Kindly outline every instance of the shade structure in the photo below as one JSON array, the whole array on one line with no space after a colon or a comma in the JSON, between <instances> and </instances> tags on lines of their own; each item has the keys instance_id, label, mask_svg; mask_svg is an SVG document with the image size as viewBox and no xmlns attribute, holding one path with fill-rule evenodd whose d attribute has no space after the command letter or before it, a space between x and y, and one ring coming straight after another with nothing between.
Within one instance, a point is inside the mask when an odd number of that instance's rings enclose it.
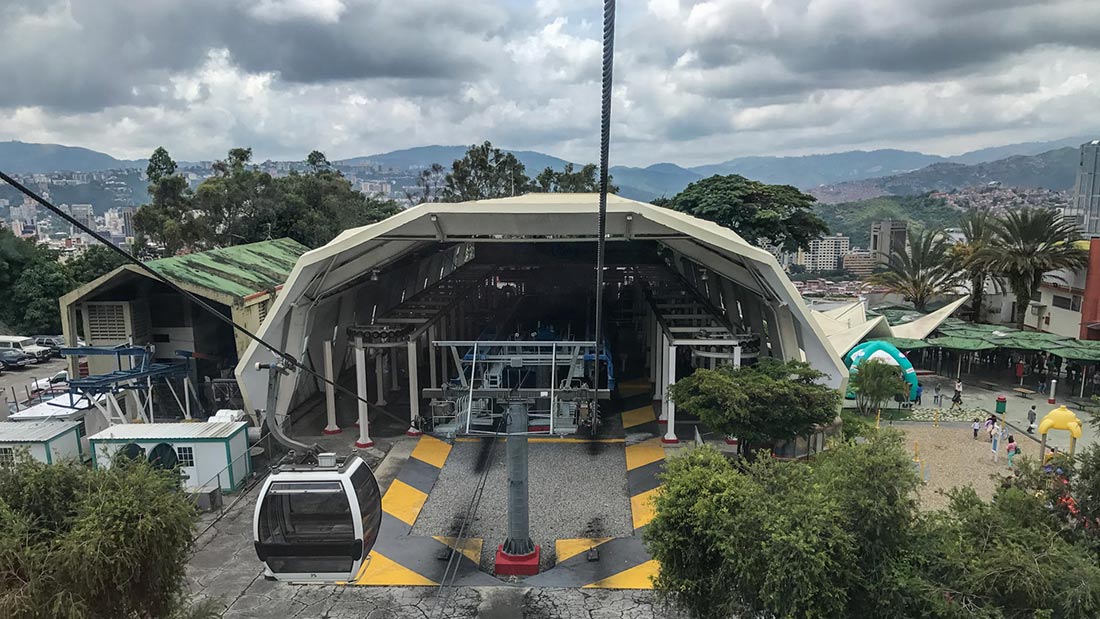
<instances>
[{"instance_id":1,"label":"shade structure","mask_svg":"<svg viewBox=\"0 0 1100 619\"><path fill-rule=\"evenodd\" d=\"M956 350L970 351L987 350L997 348L997 346L983 339L952 336L942 336L926 340L929 345Z\"/></svg>"},{"instance_id":2,"label":"shade structure","mask_svg":"<svg viewBox=\"0 0 1100 619\"><path fill-rule=\"evenodd\" d=\"M909 338L895 337L881 337L871 341L880 341L892 344L900 350L906 351L917 350L931 347L932 345L922 340Z\"/></svg>"},{"instance_id":3,"label":"shade structure","mask_svg":"<svg viewBox=\"0 0 1100 619\"><path fill-rule=\"evenodd\" d=\"M1100 361L1100 346L1095 345L1091 342L1080 342L1080 344L1089 344L1087 345L1059 346L1050 348L1049 352L1069 360L1076 361ZM1100 344L1099 341L1094 344Z\"/></svg>"}]
</instances>

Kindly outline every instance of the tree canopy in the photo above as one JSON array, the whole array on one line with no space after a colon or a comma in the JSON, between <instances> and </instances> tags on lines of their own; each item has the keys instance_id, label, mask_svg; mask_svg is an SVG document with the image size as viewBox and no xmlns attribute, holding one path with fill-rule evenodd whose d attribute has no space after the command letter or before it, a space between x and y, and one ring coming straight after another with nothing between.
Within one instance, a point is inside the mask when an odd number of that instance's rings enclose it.
<instances>
[{"instance_id":1,"label":"tree canopy","mask_svg":"<svg viewBox=\"0 0 1100 619\"><path fill-rule=\"evenodd\" d=\"M759 246L770 244L789 252L801 249L808 250L810 241L829 233L825 223L813 210L815 198L790 185L771 185L751 180L739 175L716 176L690 183L684 190L661 205L731 228L747 241Z\"/></svg>"},{"instance_id":2,"label":"tree canopy","mask_svg":"<svg viewBox=\"0 0 1100 619\"><path fill-rule=\"evenodd\" d=\"M790 439L810 432L815 426L827 424L835 419L841 399L837 391L819 383L825 375L803 362L762 359L758 363L735 369L729 366L714 370L700 369L670 386L670 394L677 407L700 418L708 427L723 434L738 437L743 443L752 444Z\"/></svg>"},{"instance_id":3,"label":"tree canopy","mask_svg":"<svg viewBox=\"0 0 1100 619\"><path fill-rule=\"evenodd\" d=\"M599 176L599 167L594 164L586 164L577 171L572 163L566 163L561 171L557 171L550 167L545 168L535 179L535 186L538 191L547 192L587 193L598 192L600 187ZM612 176L608 175L608 193L617 193L619 189L611 183Z\"/></svg>"},{"instance_id":4,"label":"tree canopy","mask_svg":"<svg viewBox=\"0 0 1100 619\"><path fill-rule=\"evenodd\" d=\"M275 238L290 237L310 247L322 246L345 229L371 224L399 211L395 202L366 196L352 188L351 183L330 164L323 153L314 150L307 158L308 173L295 172L283 177L273 177L251 165L252 151L246 147L229 150L226 158L213 164L214 175L207 179L193 192L186 188L186 180L174 174L175 164L161 148L150 159L149 174L152 203L138 209L134 221L137 232L163 246L165 255L242 244Z\"/></svg>"},{"instance_id":5,"label":"tree canopy","mask_svg":"<svg viewBox=\"0 0 1100 619\"><path fill-rule=\"evenodd\" d=\"M855 373L850 378L850 389L856 393L856 402L860 412L866 415L874 413L882 407L883 403L896 396L909 394L909 385L901 377L899 368L876 359L870 359L859 364Z\"/></svg>"},{"instance_id":6,"label":"tree canopy","mask_svg":"<svg viewBox=\"0 0 1100 619\"><path fill-rule=\"evenodd\" d=\"M446 175L442 201L451 202L459 202L497 198L526 194L531 185L531 179L527 176L525 167L513 154L494 147L486 140L483 144L470 146L462 159L458 159L453 162L451 172Z\"/></svg>"},{"instance_id":7,"label":"tree canopy","mask_svg":"<svg viewBox=\"0 0 1100 619\"><path fill-rule=\"evenodd\" d=\"M0 616L15 619L139 619L150 617L172 618L188 611L184 588L185 569L192 540L194 508L180 487L178 475L139 463L120 464L107 469L92 469L81 466L47 465L26 458L13 467L0 467Z\"/></svg>"},{"instance_id":8,"label":"tree canopy","mask_svg":"<svg viewBox=\"0 0 1100 619\"><path fill-rule=\"evenodd\" d=\"M693 617L711 619L764 616L780 618L957 619L976 617L988 619L1090 618L1100 613L1100 567L1094 547L1085 541L1100 521L1084 526L1085 487L1092 484L1036 467L1023 458L1016 478L1002 485L991 502L982 501L970 488L952 490L946 510L924 513L917 511L916 490L920 483L898 433L874 432L863 443L840 443L806 463L762 458L734 463L713 449L699 448L668 462L662 491L655 500L656 518L645 528L644 539L661 568L655 584L658 594ZM1066 464L1080 478L1087 474Z\"/></svg>"},{"instance_id":9,"label":"tree canopy","mask_svg":"<svg viewBox=\"0 0 1100 619\"><path fill-rule=\"evenodd\" d=\"M950 246L942 230L916 230L909 233L908 243L893 248L893 252L889 257L888 270L871 276L871 281L885 286L913 304L915 310L924 311L928 303L938 296L954 291L956 280L956 272L950 259Z\"/></svg>"}]
</instances>

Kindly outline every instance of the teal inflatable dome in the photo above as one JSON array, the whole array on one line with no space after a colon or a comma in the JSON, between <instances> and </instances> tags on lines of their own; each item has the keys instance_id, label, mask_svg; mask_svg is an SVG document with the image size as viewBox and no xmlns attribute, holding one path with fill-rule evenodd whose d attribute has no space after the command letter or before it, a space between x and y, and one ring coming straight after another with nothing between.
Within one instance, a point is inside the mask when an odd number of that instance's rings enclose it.
<instances>
[{"instance_id":1,"label":"teal inflatable dome","mask_svg":"<svg viewBox=\"0 0 1100 619\"><path fill-rule=\"evenodd\" d=\"M916 397L918 382L916 372L904 353L890 343L881 341L870 341L857 345L843 358L851 376L857 373L859 364L868 360L873 359L891 365L897 366L901 372L903 378L910 386L909 400L913 401ZM849 393L847 397L854 398L854 393Z\"/></svg>"}]
</instances>

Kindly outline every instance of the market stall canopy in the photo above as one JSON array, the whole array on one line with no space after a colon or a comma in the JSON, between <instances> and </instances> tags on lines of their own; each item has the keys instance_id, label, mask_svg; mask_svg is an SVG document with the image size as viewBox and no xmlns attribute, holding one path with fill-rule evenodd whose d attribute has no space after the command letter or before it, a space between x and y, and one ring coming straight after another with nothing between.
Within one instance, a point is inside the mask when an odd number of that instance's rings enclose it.
<instances>
[{"instance_id":1,"label":"market stall canopy","mask_svg":"<svg viewBox=\"0 0 1100 619\"><path fill-rule=\"evenodd\" d=\"M893 345L900 350L907 351L917 350L931 347L930 344L920 339L914 339L898 337L881 337L874 340L889 343Z\"/></svg>"},{"instance_id":2,"label":"market stall canopy","mask_svg":"<svg viewBox=\"0 0 1100 619\"><path fill-rule=\"evenodd\" d=\"M997 348L997 346L983 339L952 336L942 336L926 340L929 345L956 350L967 350L971 351L980 350L988 350Z\"/></svg>"}]
</instances>

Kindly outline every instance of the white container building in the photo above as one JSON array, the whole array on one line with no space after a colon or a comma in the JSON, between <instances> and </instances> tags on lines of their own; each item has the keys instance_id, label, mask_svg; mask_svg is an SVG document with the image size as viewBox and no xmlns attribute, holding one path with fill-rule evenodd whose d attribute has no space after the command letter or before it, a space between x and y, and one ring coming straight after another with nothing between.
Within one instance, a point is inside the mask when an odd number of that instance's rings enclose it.
<instances>
[{"instance_id":1,"label":"white container building","mask_svg":"<svg viewBox=\"0 0 1100 619\"><path fill-rule=\"evenodd\" d=\"M25 408L10 414L8 420L12 422L32 422L55 421L78 422L82 456L86 459L90 458L91 451L87 436L95 434L110 426L102 414L94 407L87 396L77 396L63 394ZM108 396L100 396L104 399Z\"/></svg>"},{"instance_id":2,"label":"white container building","mask_svg":"<svg viewBox=\"0 0 1100 619\"><path fill-rule=\"evenodd\" d=\"M20 423L0 422L0 467L13 465L20 450L26 449L34 459L49 464L66 460L78 461L83 458L79 434L79 423L68 421L38 421Z\"/></svg>"},{"instance_id":3,"label":"white container building","mask_svg":"<svg viewBox=\"0 0 1100 619\"><path fill-rule=\"evenodd\" d=\"M247 436L247 424L240 422L224 423L189 423L117 424L89 437L93 464L98 467L109 467L115 453L131 444L136 445L148 456L156 449L165 450L159 445L165 444L174 451L185 476L185 487L197 490L219 487L225 492L231 492L240 488L251 474L252 468Z\"/></svg>"}]
</instances>

